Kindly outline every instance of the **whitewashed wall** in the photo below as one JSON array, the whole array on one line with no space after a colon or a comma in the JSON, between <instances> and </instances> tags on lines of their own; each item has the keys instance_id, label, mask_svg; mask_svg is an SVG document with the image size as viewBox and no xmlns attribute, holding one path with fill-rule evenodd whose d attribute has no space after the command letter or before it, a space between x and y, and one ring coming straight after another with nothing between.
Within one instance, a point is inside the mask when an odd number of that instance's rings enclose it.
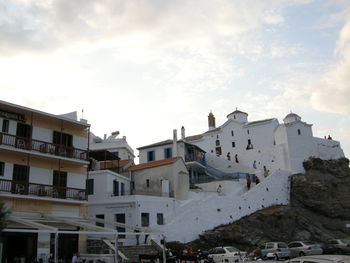
<instances>
[{"instance_id":1,"label":"whitewashed wall","mask_svg":"<svg viewBox=\"0 0 350 263\"><path fill-rule=\"evenodd\" d=\"M130 192L130 179L122 175L120 175L116 173L109 170L97 170L99 171L95 171L89 172L89 179L93 179L94 181L94 193L93 195L89 195L89 201L94 202L96 201L107 202L112 198L113 198L113 181L116 180L119 182L119 186L120 188L120 183L124 183L125 196L126 194L127 196Z\"/></svg>"},{"instance_id":2,"label":"whitewashed wall","mask_svg":"<svg viewBox=\"0 0 350 263\"><path fill-rule=\"evenodd\" d=\"M245 184L244 179L241 183L240 188L241 191L237 190L228 191L226 187L223 196L216 193L209 195L192 205L181 211L176 211L177 215L174 220L159 228L166 233L167 241L173 241L188 242L197 238L203 231L211 229L219 225L236 221L245 216L254 213L260 209L274 205L289 204L289 172L283 172L281 171L270 176L264 180L258 185L254 186L251 190L244 193L245 189Z\"/></svg>"},{"instance_id":3,"label":"whitewashed wall","mask_svg":"<svg viewBox=\"0 0 350 263\"><path fill-rule=\"evenodd\" d=\"M152 147L145 149L143 149L139 150L139 163L144 163L148 162L147 157L147 153L150 151L154 151L155 153L155 161L165 159L165 155L164 150L167 148L171 148L172 150L172 156L174 157L175 155L173 147L173 143L169 144L163 145L162 146ZM184 143L180 142L177 145L177 156L180 157L184 158L185 154L185 147Z\"/></svg>"}]
</instances>

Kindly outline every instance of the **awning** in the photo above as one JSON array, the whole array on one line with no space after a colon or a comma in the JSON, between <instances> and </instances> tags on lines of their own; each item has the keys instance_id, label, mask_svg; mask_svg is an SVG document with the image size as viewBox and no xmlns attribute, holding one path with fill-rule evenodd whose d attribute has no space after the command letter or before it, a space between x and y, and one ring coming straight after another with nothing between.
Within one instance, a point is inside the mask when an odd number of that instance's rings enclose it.
<instances>
[{"instance_id":1,"label":"awning","mask_svg":"<svg viewBox=\"0 0 350 263\"><path fill-rule=\"evenodd\" d=\"M163 232L158 231L147 228L137 227L121 223L106 221L102 219L87 217L76 218L68 217L58 217L43 215L36 217L26 217L11 215L6 218L7 227L2 231L7 232L47 233L70 234L103 235L117 236L118 234L125 235L139 235L140 233L147 234L155 234L162 235ZM130 229L130 232L119 232L115 229L106 227L97 226L96 222L108 225L122 227L126 229Z\"/></svg>"}]
</instances>

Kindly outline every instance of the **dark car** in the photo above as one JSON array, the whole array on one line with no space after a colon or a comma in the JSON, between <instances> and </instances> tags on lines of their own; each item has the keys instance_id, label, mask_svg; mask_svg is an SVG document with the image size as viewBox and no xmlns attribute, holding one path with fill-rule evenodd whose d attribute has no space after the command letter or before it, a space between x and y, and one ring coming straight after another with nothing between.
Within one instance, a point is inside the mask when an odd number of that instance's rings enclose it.
<instances>
[{"instance_id":1,"label":"dark car","mask_svg":"<svg viewBox=\"0 0 350 263\"><path fill-rule=\"evenodd\" d=\"M324 242L320 242L322 250L323 250L323 254L335 254L337 251L337 247L333 244L329 243L331 242L325 241Z\"/></svg>"}]
</instances>

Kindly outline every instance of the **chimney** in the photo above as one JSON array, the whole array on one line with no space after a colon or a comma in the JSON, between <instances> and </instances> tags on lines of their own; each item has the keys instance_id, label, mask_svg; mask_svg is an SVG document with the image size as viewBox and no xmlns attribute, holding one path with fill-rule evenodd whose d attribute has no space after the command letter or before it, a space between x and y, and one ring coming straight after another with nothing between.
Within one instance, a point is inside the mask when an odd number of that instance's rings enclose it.
<instances>
[{"instance_id":1,"label":"chimney","mask_svg":"<svg viewBox=\"0 0 350 263\"><path fill-rule=\"evenodd\" d=\"M184 126L182 126L181 131L181 138L184 142L185 138L185 130Z\"/></svg>"},{"instance_id":2,"label":"chimney","mask_svg":"<svg viewBox=\"0 0 350 263\"><path fill-rule=\"evenodd\" d=\"M177 157L177 131L175 128L173 131L173 157Z\"/></svg>"},{"instance_id":3,"label":"chimney","mask_svg":"<svg viewBox=\"0 0 350 263\"><path fill-rule=\"evenodd\" d=\"M211 111L208 116L208 122L209 130L210 130L214 129L216 125L215 124L215 118L213 114L212 113Z\"/></svg>"}]
</instances>

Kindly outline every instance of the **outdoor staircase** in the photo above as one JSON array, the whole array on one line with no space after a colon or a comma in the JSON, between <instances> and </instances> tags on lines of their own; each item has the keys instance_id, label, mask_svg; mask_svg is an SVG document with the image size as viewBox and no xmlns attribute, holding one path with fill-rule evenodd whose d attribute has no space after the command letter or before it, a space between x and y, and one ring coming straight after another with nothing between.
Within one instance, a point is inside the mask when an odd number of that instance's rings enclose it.
<instances>
[{"instance_id":1,"label":"outdoor staircase","mask_svg":"<svg viewBox=\"0 0 350 263\"><path fill-rule=\"evenodd\" d=\"M152 245L147 245L127 246L122 246L118 247L119 251L126 257L125 263L136 263L140 262L139 259L139 255L158 255L162 258L162 251L159 247L154 244Z\"/></svg>"}]
</instances>

